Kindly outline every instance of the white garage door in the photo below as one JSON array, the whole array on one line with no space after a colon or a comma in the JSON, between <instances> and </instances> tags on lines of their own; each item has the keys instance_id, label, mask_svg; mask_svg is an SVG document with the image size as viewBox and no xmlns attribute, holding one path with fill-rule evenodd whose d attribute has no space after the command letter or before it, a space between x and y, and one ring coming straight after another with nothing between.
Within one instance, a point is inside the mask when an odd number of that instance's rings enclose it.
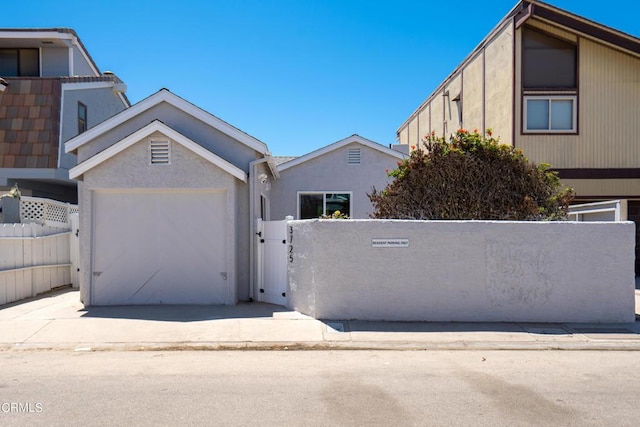
<instances>
[{"instance_id":1,"label":"white garage door","mask_svg":"<svg viewBox=\"0 0 640 427\"><path fill-rule=\"evenodd\" d=\"M227 280L227 212L225 191L182 191L139 191L131 192L101 191L94 193L93 214L93 265L91 299L93 305L182 304L231 304L229 284Z\"/></svg>"}]
</instances>

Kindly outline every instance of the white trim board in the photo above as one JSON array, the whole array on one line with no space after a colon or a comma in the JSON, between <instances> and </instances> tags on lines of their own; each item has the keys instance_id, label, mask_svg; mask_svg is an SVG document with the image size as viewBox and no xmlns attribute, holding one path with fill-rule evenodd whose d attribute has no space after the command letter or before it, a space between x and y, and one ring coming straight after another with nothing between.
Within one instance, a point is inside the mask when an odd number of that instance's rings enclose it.
<instances>
[{"instance_id":1,"label":"white trim board","mask_svg":"<svg viewBox=\"0 0 640 427\"><path fill-rule=\"evenodd\" d=\"M243 182L247 182L247 178L245 172L239 168L216 155L158 120L156 120L126 137L115 144L97 154L74 167L69 172L69 177L73 179L77 179L89 170L95 167L129 147L152 135L154 132L160 132L173 141L179 144L212 163Z\"/></svg>"},{"instance_id":2,"label":"white trim board","mask_svg":"<svg viewBox=\"0 0 640 427\"><path fill-rule=\"evenodd\" d=\"M183 111L242 143L264 155L268 153L267 146L262 142L256 139L200 108L179 97L166 89L162 89L156 93L79 135L71 139L65 143L65 151L68 153L73 153L81 146L104 133L137 116L160 103L165 102Z\"/></svg>"}]
</instances>

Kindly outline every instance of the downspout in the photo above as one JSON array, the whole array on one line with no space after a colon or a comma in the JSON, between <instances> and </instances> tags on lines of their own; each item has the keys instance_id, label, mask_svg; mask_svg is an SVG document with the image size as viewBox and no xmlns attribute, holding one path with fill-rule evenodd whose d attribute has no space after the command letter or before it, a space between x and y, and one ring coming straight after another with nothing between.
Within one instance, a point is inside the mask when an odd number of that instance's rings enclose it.
<instances>
[{"instance_id":1,"label":"downspout","mask_svg":"<svg viewBox=\"0 0 640 427\"><path fill-rule=\"evenodd\" d=\"M249 210L250 210L250 250L250 279L249 300L254 302L255 292L255 283L256 279L255 275L256 269L255 263L256 225L255 210L256 188L255 182L256 168L259 164L267 163L271 159L267 152L264 158L254 160L249 163L249 180L250 202Z\"/></svg>"}]
</instances>

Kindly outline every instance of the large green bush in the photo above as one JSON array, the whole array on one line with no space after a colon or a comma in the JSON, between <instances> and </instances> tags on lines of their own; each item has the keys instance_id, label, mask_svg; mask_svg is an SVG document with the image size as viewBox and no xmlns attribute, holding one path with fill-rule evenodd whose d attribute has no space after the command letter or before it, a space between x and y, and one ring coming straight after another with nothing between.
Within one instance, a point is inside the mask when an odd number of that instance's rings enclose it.
<instances>
[{"instance_id":1,"label":"large green bush","mask_svg":"<svg viewBox=\"0 0 640 427\"><path fill-rule=\"evenodd\" d=\"M448 140L430 135L425 140L425 149L413 150L408 158L398 164L398 168L386 173L395 179L380 192L374 188L369 196L375 210L371 217L376 218L460 220L565 220L568 206L574 196L573 189L562 187L556 173L550 170L548 164L537 165L529 161L518 149L501 143L488 132L486 136L480 135L477 131L471 132L460 130Z\"/></svg>"}]
</instances>

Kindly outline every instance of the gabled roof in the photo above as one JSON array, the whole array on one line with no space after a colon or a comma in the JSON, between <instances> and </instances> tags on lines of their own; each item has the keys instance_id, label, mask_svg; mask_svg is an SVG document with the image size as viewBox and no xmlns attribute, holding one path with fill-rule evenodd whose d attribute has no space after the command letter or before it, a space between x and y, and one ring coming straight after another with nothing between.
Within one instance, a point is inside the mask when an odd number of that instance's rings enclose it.
<instances>
[{"instance_id":1,"label":"gabled roof","mask_svg":"<svg viewBox=\"0 0 640 427\"><path fill-rule=\"evenodd\" d=\"M532 17L564 27L593 40L597 40L607 45L636 56L640 57L640 39L636 37L556 7L538 0L520 0L476 47L449 75L399 127L396 132L399 136L400 131L418 114L431 99L435 96L470 62L476 57L505 25L514 24L517 29Z\"/></svg>"},{"instance_id":2,"label":"gabled roof","mask_svg":"<svg viewBox=\"0 0 640 427\"><path fill-rule=\"evenodd\" d=\"M83 174L143 139L157 132L161 133L177 143L190 150L245 183L247 179L245 172L239 168L216 155L158 120L155 120L149 124L126 137L115 144L97 154L74 167L69 172L70 179L77 179Z\"/></svg>"},{"instance_id":3,"label":"gabled roof","mask_svg":"<svg viewBox=\"0 0 640 427\"><path fill-rule=\"evenodd\" d=\"M408 157L404 154L386 147L380 144L362 137L356 134L351 136L331 144L307 154L293 159L277 166L278 171L280 172L305 162L316 158L340 148L353 143L357 143L380 152L401 160Z\"/></svg>"},{"instance_id":4,"label":"gabled roof","mask_svg":"<svg viewBox=\"0 0 640 427\"><path fill-rule=\"evenodd\" d=\"M171 105L196 118L223 133L246 145L264 155L268 153L267 146L262 142L238 129L169 91L170 90L164 88L147 98L66 142L65 149L67 153L71 153L76 152L78 148L100 135L143 113L151 108L164 102Z\"/></svg>"}]
</instances>

